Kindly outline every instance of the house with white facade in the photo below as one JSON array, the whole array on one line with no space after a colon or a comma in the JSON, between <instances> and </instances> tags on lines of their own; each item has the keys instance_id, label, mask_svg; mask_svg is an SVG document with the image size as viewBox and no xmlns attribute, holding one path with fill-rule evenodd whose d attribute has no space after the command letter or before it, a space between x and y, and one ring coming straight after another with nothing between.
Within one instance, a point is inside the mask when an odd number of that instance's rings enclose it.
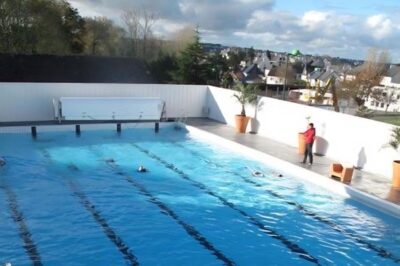
<instances>
[{"instance_id":1,"label":"house with white facade","mask_svg":"<svg viewBox=\"0 0 400 266\"><path fill-rule=\"evenodd\" d=\"M274 67L266 73L266 81L267 85L280 85L280 86L284 85L285 81L285 78L283 74L281 74L278 67Z\"/></svg>"},{"instance_id":2,"label":"house with white facade","mask_svg":"<svg viewBox=\"0 0 400 266\"><path fill-rule=\"evenodd\" d=\"M382 79L381 83L380 84L381 86L395 88L400 89L400 65L391 65L388 70L387 72Z\"/></svg>"},{"instance_id":3,"label":"house with white facade","mask_svg":"<svg viewBox=\"0 0 400 266\"><path fill-rule=\"evenodd\" d=\"M371 97L366 101L365 106L371 109L380 111L399 112L400 110L400 65L391 65L386 73L383 77L381 81L379 86L374 87L373 89L375 93L375 97Z\"/></svg>"}]
</instances>

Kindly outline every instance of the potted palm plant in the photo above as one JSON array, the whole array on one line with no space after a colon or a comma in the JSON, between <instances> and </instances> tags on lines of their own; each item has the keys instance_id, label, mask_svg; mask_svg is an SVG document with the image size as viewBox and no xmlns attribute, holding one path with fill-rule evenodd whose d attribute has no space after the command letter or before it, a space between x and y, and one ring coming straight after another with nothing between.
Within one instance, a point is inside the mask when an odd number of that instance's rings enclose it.
<instances>
[{"instance_id":1,"label":"potted palm plant","mask_svg":"<svg viewBox=\"0 0 400 266\"><path fill-rule=\"evenodd\" d=\"M237 132L241 133L245 133L250 117L246 116L245 104L249 104L254 103L257 101L258 92L258 88L257 86L240 83L237 83L234 88L237 92L234 96L238 101L241 105L241 113L235 116L236 128Z\"/></svg>"},{"instance_id":2,"label":"potted palm plant","mask_svg":"<svg viewBox=\"0 0 400 266\"><path fill-rule=\"evenodd\" d=\"M392 187L396 189L400 189L400 160L394 160L393 163L393 172L392 183ZM395 149L397 152L400 145L400 127L394 127L392 130L391 140L390 140L388 144L394 149Z\"/></svg>"}]
</instances>

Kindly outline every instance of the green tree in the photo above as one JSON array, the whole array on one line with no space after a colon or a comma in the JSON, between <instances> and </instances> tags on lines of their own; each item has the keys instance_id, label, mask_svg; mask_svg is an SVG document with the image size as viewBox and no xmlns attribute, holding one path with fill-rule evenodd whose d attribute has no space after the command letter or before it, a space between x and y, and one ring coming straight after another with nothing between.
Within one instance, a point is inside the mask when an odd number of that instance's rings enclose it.
<instances>
[{"instance_id":1,"label":"green tree","mask_svg":"<svg viewBox=\"0 0 400 266\"><path fill-rule=\"evenodd\" d=\"M234 88L237 92L234 96L238 101L241 105L241 116L246 116L245 105L255 103L257 100L259 89L260 88L256 85L250 84L237 83Z\"/></svg>"},{"instance_id":2,"label":"green tree","mask_svg":"<svg viewBox=\"0 0 400 266\"><path fill-rule=\"evenodd\" d=\"M84 37L86 33L85 28L85 21L79 14L78 9L72 8L70 4L64 1L63 3L64 9L63 23L63 27L69 47L70 51L74 53L78 54L83 52L85 47Z\"/></svg>"},{"instance_id":3,"label":"green tree","mask_svg":"<svg viewBox=\"0 0 400 266\"><path fill-rule=\"evenodd\" d=\"M87 54L96 55L113 56L121 54L121 50L124 31L122 28L115 26L112 21L105 17L86 18L86 29L85 44L86 42L85 51Z\"/></svg>"},{"instance_id":4,"label":"green tree","mask_svg":"<svg viewBox=\"0 0 400 266\"><path fill-rule=\"evenodd\" d=\"M178 57L177 66L177 70L173 73L174 81L178 83L185 84L206 84L207 80L208 72L209 68L204 51L200 43L200 38L198 29L196 31L195 42L191 43L182 51Z\"/></svg>"},{"instance_id":5,"label":"green tree","mask_svg":"<svg viewBox=\"0 0 400 266\"><path fill-rule=\"evenodd\" d=\"M29 8L32 19L32 31L34 34L33 39L31 40L34 45L33 53L46 54L68 54L70 51L66 35L63 27L64 13L64 9L67 4L63 1L37 0L31 0L29 3Z\"/></svg>"},{"instance_id":6,"label":"green tree","mask_svg":"<svg viewBox=\"0 0 400 266\"><path fill-rule=\"evenodd\" d=\"M160 55L158 59L155 60L150 63L150 67L151 73L154 78L156 78L159 83L170 83L173 81L173 77L172 73L176 70L177 66L177 59L175 55L174 54L170 55L166 54L168 55Z\"/></svg>"},{"instance_id":7,"label":"green tree","mask_svg":"<svg viewBox=\"0 0 400 266\"><path fill-rule=\"evenodd\" d=\"M63 0L0 0L0 51L4 53L22 53L26 54L33 53L58 54L67 54L73 52L81 52L83 46L79 41L83 34L82 30L84 21L79 15L77 10L73 9L67 1Z\"/></svg>"},{"instance_id":8,"label":"green tree","mask_svg":"<svg viewBox=\"0 0 400 266\"><path fill-rule=\"evenodd\" d=\"M246 56L246 53L241 50L237 50L239 51L230 51L228 54L228 66L230 69L235 71L238 70L241 61L245 60Z\"/></svg>"},{"instance_id":9,"label":"green tree","mask_svg":"<svg viewBox=\"0 0 400 266\"><path fill-rule=\"evenodd\" d=\"M32 40L31 22L32 20L30 15L28 1L22 0L18 1L12 0L2 0L0 3L0 52L5 53L26 53L32 50L32 45L31 38Z\"/></svg>"},{"instance_id":10,"label":"green tree","mask_svg":"<svg viewBox=\"0 0 400 266\"><path fill-rule=\"evenodd\" d=\"M223 73L223 74L221 78L221 83L220 85L224 88L231 88L233 86L234 82L234 80L230 72L227 72Z\"/></svg>"},{"instance_id":11,"label":"green tree","mask_svg":"<svg viewBox=\"0 0 400 266\"><path fill-rule=\"evenodd\" d=\"M251 62L253 62L254 59L256 54L254 49L255 48L251 47L250 48L246 50L246 61Z\"/></svg>"},{"instance_id":12,"label":"green tree","mask_svg":"<svg viewBox=\"0 0 400 266\"><path fill-rule=\"evenodd\" d=\"M214 84L212 85L220 86L222 83L222 79L224 75L224 73L228 72L229 68L228 67L227 61L222 55L218 53L214 53L207 57L208 65L207 63L208 69L207 76L207 80L212 82L209 82L209 84Z\"/></svg>"}]
</instances>

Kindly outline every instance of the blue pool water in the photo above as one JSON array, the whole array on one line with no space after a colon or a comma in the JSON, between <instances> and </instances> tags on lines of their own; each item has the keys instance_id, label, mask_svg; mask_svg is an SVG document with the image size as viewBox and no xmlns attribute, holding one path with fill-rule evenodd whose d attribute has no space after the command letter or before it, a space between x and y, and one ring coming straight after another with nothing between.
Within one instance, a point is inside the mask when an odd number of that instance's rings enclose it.
<instances>
[{"instance_id":1,"label":"blue pool water","mask_svg":"<svg viewBox=\"0 0 400 266\"><path fill-rule=\"evenodd\" d=\"M230 151L194 138L183 130L165 127L157 134L151 129L126 129L119 135L113 130L83 131L79 138L72 132L40 132L35 141L27 134L0 134L0 154L6 158L8 164L0 170L0 265L9 261L13 265L385 265L398 265L400 261L400 222L396 219L364 206L357 202L331 194L317 187L286 175L284 170L273 169L259 162L252 161ZM265 173L265 177L253 177L249 169L257 169ZM146 173L136 173L138 165L143 165L150 170Z\"/></svg>"}]
</instances>

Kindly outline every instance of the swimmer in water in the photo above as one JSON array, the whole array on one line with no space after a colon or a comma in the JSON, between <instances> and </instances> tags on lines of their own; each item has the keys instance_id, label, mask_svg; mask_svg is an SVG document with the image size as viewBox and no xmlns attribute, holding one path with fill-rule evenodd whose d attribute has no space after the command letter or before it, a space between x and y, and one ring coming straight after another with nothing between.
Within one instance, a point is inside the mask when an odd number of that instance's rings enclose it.
<instances>
[{"instance_id":1,"label":"swimmer in water","mask_svg":"<svg viewBox=\"0 0 400 266\"><path fill-rule=\"evenodd\" d=\"M263 177L265 176L264 173L263 173L260 171L253 169L252 169L249 167L246 168L251 172L252 176L259 177Z\"/></svg>"},{"instance_id":2,"label":"swimmer in water","mask_svg":"<svg viewBox=\"0 0 400 266\"><path fill-rule=\"evenodd\" d=\"M6 163L5 159L1 157L0 158L0 167L4 166Z\"/></svg>"},{"instance_id":3,"label":"swimmer in water","mask_svg":"<svg viewBox=\"0 0 400 266\"><path fill-rule=\"evenodd\" d=\"M252 175L258 177L263 177L264 175L262 172L258 171L254 171L253 170Z\"/></svg>"},{"instance_id":4,"label":"swimmer in water","mask_svg":"<svg viewBox=\"0 0 400 266\"><path fill-rule=\"evenodd\" d=\"M139 165L139 169L138 167L137 172L142 172L140 173L148 172L148 171L145 167L141 165L140 167Z\"/></svg>"},{"instance_id":5,"label":"swimmer in water","mask_svg":"<svg viewBox=\"0 0 400 266\"><path fill-rule=\"evenodd\" d=\"M110 164L115 163L115 160L111 158L112 159L108 159L104 160L106 161L106 163Z\"/></svg>"}]
</instances>

